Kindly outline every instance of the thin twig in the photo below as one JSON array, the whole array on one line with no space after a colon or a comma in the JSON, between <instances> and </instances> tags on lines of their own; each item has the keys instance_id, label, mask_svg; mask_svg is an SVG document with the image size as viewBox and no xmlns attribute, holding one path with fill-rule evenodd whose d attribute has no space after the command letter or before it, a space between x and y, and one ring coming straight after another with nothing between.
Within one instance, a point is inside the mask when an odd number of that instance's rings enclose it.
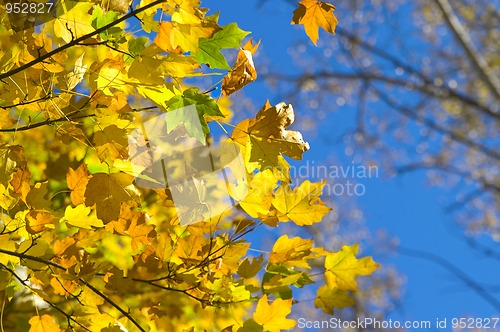
<instances>
[{"instance_id":1,"label":"thin twig","mask_svg":"<svg viewBox=\"0 0 500 332\"><path fill-rule=\"evenodd\" d=\"M466 53L482 79L487 85L496 98L500 100L500 82L496 76L492 75L492 71L489 67L487 62L480 52L476 52L471 38L467 31L456 16L450 3L448 0L434 0L435 4L438 6L442 13L445 21Z\"/></svg>"},{"instance_id":2,"label":"thin twig","mask_svg":"<svg viewBox=\"0 0 500 332\"><path fill-rule=\"evenodd\" d=\"M146 332L134 318L128 313L113 301L104 294L82 278L78 276L78 280L85 285L95 293L116 309L126 317L142 332ZM63 266L48 260L33 256L10 251L4 249L0 249L0 253L2 253L13 256L21 258L39 262L47 265L55 267L64 271L67 271L67 268L63 267Z\"/></svg>"},{"instance_id":3,"label":"thin twig","mask_svg":"<svg viewBox=\"0 0 500 332\"><path fill-rule=\"evenodd\" d=\"M475 281L457 267L449 262L449 261L439 256L429 252L413 249L402 247L400 246L398 249L399 253L406 256L418 258L433 262L446 269L463 282L470 288L491 305L498 311L500 312L500 302L494 297L481 285Z\"/></svg>"},{"instance_id":4,"label":"thin twig","mask_svg":"<svg viewBox=\"0 0 500 332\"><path fill-rule=\"evenodd\" d=\"M381 99L394 109L404 115L422 124L427 127L432 129L442 134L448 135L455 141L462 144L481 152L487 156L495 159L500 160L500 153L495 150L493 150L474 141L466 139L464 136L452 130L450 130L438 124L432 120L426 117L420 116L410 109L402 105L398 105L394 100L384 93L379 89L372 87L372 88L377 94Z\"/></svg>"},{"instance_id":5,"label":"thin twig","mask_svg":"<svg viewBox=\"0 0 500 332\"><path fill-rule=\"evenodd\" d=\"M77 279L90 289L96 294L106 301L108 303L115 308L127 318L142 332L146 332L146 331L131 315L112 300L103 293L87 282L82 278Z\"/></svg>"},{"instance_id":6,"label":"thin twig","mask_svg":"<svg viewBox=\"0 0 500 332\"><path fill-rule=\"evenodd\" d=\"M69 314L64 311L57 306L57 305L46 299L39 296L43 301L47 303L53 308L65 316L68 321L72 321L85 330L90 332L91 330L86 327L79 322ZM32 292L38 295L24 280L11 269L5 265L1 263L0 262L0 267L8 272L18 280L21 284Z\"/></svg>"}]
</instances>

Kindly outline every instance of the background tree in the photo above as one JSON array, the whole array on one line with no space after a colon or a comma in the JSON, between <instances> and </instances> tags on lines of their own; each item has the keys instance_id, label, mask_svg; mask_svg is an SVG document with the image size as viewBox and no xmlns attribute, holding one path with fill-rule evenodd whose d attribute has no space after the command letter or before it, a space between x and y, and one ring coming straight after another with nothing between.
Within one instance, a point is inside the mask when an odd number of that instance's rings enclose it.
<instances>
[{"instance_id":1,"label":"background tree","mask_svg":"<svg viewBox=\"0 0 500 332\"><path fill-rule=\"evenodd\" d=\"M345 13L345 19L337 30L337 36L320 42L317 54L302 54L300 46L296 47L297 66L304 68L303 73L297 76L275 73L268 75L271 80L278 78L283 95L292 96L298 92L317 108L327 98L358 106L357 126L352 133L353 142L361 145L378 156L389 157L388 167L399 173L427 169L434 181L450 181L466 185L450 203L449 211L457 214L457 222L469 235L487 232L493 239L498 240L498 156L496 136L500 111L498 106L500 86L498 78L498 32L495 28L499 18L498 8L488 1L450 3L445 0L437 0L415 4L404 1L392 3L354 1L337 3L337 11ZM405 30L399 29L401 20L412 20L413 24L405 26ZM321 59L325 53L335 57L336 62ZM394 137L401 145L388 144ZM377 25L372 24L372 20L385 22ZM291 83L287 86L280 83L284 81ZM320 110L317 114L322 117L324 111ZM423 52L415 51L424 48Z\"/></svg>"}]
</instances>

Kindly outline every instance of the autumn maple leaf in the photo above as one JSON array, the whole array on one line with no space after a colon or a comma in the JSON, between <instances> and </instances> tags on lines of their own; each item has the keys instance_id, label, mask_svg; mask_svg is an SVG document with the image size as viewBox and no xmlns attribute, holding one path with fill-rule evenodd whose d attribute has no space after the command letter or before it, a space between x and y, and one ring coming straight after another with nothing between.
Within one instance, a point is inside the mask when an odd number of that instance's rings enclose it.
<instances>
[{"instance_id":1,"label":"autumn maple leaf","mask_svg":"<svg viewBox=\"0 0 500 332\"><path fill-rule=\"evenodd\" d=\"M331 34L335 34L335 29L338 23L338 21L333 12L336 8L331 4L314 0L302 0L304 1L298 2L299 6L293 13L292 24L303 24L307 35L316 46L319 37L318 32L320 27Z\"/></svg>"}]
</instances>

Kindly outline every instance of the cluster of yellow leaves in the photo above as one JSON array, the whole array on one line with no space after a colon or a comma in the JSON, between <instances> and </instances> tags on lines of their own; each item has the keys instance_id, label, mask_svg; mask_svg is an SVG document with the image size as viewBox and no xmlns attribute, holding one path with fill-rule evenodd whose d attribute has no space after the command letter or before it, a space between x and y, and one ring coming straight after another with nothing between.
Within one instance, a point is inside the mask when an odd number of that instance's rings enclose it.
<instances>
[{"instance_id":1,"label":"cluster of yellow leaves","mask_svg":"<svg viewBox=\"0 0 500 332\"><path fill-rule=\"evenodd\" d=\"M292 311L296 290L314 282L308 275L313 271L325 272L325 286L319 287L315 305L327 312L352 304L349 293L357 290L356 277L370 274L378 266L369 258L356 259L357 245L332 253L315 246L314 240L282 235L268 251L258 257L249 256L250 243L245 237L248 233L260 231L261 223L277 228L283 221L306 227L321 222L330 210L320 198L325 182L305 181L295 187L291 185L289 158L300 160L309 147L299 132L288 128L296 121L292 106L282 102L274 106L267 102L254 118L244 120L235 126L228 140L236 144L243 157L244 184L229 185L228 191L240 207L191 225L182 227L169 185L145 189L139 185L130 159L149 145L147 137L133 149L129 149L130 133L150 116L141 109L175 117L173 110L193 105L197 111L194 118L174 118L175 123L190 128L199 120L203 128L194 134L200 143L208 145L209 122L216 121L224 128L229 120L235 93L258 78L254 58L260 42L242 41L249 33L233 23L223 26L218 25L218 15L209 15L198 0L141 0L133 11L143 29L156 37L136 36L128 22L116 22L132 3L127 0L109 0L85 2L62 0L54 7L57 16L35 30L28 20L16 22L4 18L0 29L0 280L0 307L13 308L4 324L6 330L57 331L79 329L101 332L122 330L187 331L222 329L226 331L277 331L294 328L296 323L287 317ZM294 14L294 23L305 25L307 33L316 44L319 26L333 33L335 25L332 5L304 0ZM188 87L183 78L212 75L227 70L220 83L222 98L214 99L205 87ZM215 193L205 182L199 180L193 196L202 208L206 208L205 198ZM34 310L18 310L24 303L13 298L26 295L49 304L36 312L35 303L27 302ZM232 49L237 57L230 67L221 49ZM26 271L26 281L15 273L21 265ZM190 164L185 171L191 177ZM317 265L324 258L324 266Z\"/></svg>"},{"instance_id":2,"label":"cluster of yellow leaves","mask_svg":"<svg viewBox=\"0 0 500 332\"><path fill-rule=\"evenodd\" d=\"M376 264L371 257L365 257L361 259L356 258L358 251L358 244L349 246L343 246L340 251L334 253L330 253L326 256L325 263L325 277L326 285L319 288L317 293L317 297L315 301L315 306L330 314L334 314L334 308L340 309L355 304L347 291L357 291L356 277L369 275L379 267L379 264Z\"/></svg>"},{"instance_id":3,"label":"cluster of yellow leaves","mask_svg":"<svg viewBox=\"0 0 500 332\"><path fill-rule=\"evenodd\" d=\"M57 7L57 17L54 21L54 32L56 36L63 39L67 43L71 42L73 39L78 38L95 31L91 24L91 15L87 12L95 5L91 2L78 2L65 2L60 6Z\"/></svg>"},{"instance_id":4,"label":"cluster of yellow leaves","mask_svg":"<svg viewBox=\"0 0 500 332\"><path fill-rule=\"evenodd\" d=\"M302 154L309 149L309 144L304 141L300 132L284 129L293 123L295 118L293 107L284 103L280 103L273 107L267 102L259 112L258 112L255 119L248 119L241 122L237 125L232 134L232 140L241 146L244 153L247 171L251 172L255 169L265 170L270 169L284 170L287 166L280 155L285 155L298 160L302 159Z\"/></svg>"},{"instance_id":5,"label":"cluster of yellow leaves","mask_svg":"<svg viewBox=\"0 0 500 332\"><path fill-rule=\"evenodd\" d=\"M171 14L171 22L161 22L158 34L155 39L155 43L164 50L175 53L194 52L199 52L198 41L201 38L208 38L221 28L214 21L205 17L205 11L199 8L200 1L196 0L168 0L166 4L166 13Z\"/></svg>"}]
</instances>

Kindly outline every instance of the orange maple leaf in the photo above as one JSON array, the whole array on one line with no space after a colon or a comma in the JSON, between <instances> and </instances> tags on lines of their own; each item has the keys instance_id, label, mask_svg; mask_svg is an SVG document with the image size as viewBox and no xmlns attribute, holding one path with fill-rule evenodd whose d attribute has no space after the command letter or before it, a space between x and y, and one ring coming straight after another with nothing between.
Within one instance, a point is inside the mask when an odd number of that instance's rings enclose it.
<instances>
[{"instance_id":1,"label":"orange maple leaf","mask_svg":"<svg viewBox=\"0 0 500 332\"><path fill-rule=\"evenodd\" d=\"M292 24L303 24L307 35L316 46L319 37L318 33L319 27L332 34L335 34L335 29L338 23L338 21L333 12L336 8L331 4L314 0L302 0L304 1L298 2L299 6L293 13L293 17Z\"/></svg>"}]
</instances>

